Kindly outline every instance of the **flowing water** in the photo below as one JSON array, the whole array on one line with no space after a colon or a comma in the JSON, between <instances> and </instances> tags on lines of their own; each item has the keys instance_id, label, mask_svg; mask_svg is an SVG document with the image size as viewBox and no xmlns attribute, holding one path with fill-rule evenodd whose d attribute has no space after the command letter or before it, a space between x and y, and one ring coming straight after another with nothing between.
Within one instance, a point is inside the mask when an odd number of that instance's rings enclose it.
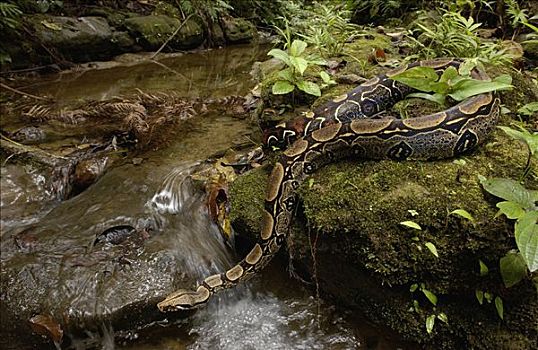
<instances>
[{"instance_id":1,"label":"flowing water","mask_svg":"<svg viewBox=\"0 0 538 350\"><path fill-rule=\"evenodd\" d=\"M142 255L164 250L173 261L181 261L187 276L200 278L232 266L239 259L223 241L217 228L208 219L203 194L189 177L190 173L203 166L205 160L217 152L228 149L236 143L247 142L253 127L246 122L226 115L212 114L192 121L192 127L164 150L144 154L142 164L123 163L111 169L96 183L79 195L63 203L57 203L47 189L46 178L35 169L12 165L2 165L1 233L3 240L36 224L42 234L54 229L60 229L76 236L77 231L102 232L107 226L120 225L142 226L152 229ZM285 261L277 259L263 273L236 289L222 293L205 307L186 319L161 321L133 332L120 331L115 333L113 327L105 321L100 332L88 332L84 338L77 337L70 340L70 347L80 349L90 348L143 350L160 349L392 349L405 347L385 332L369 325L349 311L343 311L315 297L314 292L288 276ZM266 48L236 47L191 54L160 60L161 64L149 63L58 75L27 85L26 91L36 94L49 94L67 105L83 98L103 100L139 88L146 92L175 91L190 97L215 97L246 94L255 83L247 75L253 62L265 58ZM154 280L146 276L146 285L121 286L143 295L156 284L167 282L157 274ZM150 256L146 261L150 263L157 258Z\"/></svg>"}]
</instances>

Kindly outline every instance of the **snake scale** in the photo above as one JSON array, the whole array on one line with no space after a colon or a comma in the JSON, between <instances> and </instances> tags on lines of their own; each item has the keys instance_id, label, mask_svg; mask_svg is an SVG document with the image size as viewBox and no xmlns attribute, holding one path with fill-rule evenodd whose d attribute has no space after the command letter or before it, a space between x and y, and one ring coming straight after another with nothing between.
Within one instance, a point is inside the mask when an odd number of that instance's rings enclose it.
<instances>
[{"instance_id":1,"label":"snake scale","mask_svg":"<svg viewBox=\"0 0 538 350\"><path fill-rule=\"evenodd\" d=\"M192 309L204 304L218 291L232 287L248 279L267 265L285 242L292 218L292 213L297 199L295 192L305 178L321 167L336 160L352 156L368 159L391 159L396 160L449 158L466 152L482 142L496 124L500 112L499 101L492 92L477 95L441 112L409 119L382 116L378 115L413 91L410 87L392 80L391 76L415 66L432 66L440 75L448 66L459 67L461 61L448 59L413 63L376 77L362 84L347 94L338 97L302 117L277 127L264 137L268 145L289 145L273 168L267 187L259 240L242 261L223 273L210 276L204 279L194 291L179 290L171 294L157 305L162 312ZM472 74L475 79L490 79L482 70L474 69Z\"/></svg>"}]
</instances>

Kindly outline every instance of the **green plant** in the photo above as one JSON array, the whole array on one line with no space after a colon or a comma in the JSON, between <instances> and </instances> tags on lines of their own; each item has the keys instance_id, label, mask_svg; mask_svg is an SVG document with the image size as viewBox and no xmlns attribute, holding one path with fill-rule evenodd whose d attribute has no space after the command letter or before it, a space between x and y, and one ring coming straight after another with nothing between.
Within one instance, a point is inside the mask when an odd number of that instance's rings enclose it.
<instances>
[{"instance_id":1,"label":"green plant","mask_svg":"<svg viewBox=\"0 0 538 350\"><path fill-rule=\"evenodd\" d=\"M319 4L319 6L315 6L311 14L310 19L311 25L305 28L305 32L299 35L309 44L319 51L320 55L325 58L338 56L344 54L344 45L347 39L359 29L356 25L349 23L350 12L342 7Z\"/></svg>"},{"instance_id":2,"label":"green plant","mask_svg":"<svg viewBox=\"0 0 538 350\"><path fill-rule=\"evenodd\" d=\"M476 23L472 17L465 17L458 12L440 10L437 14L438 18L432 18L427 15L422 15L415 24L416 28L411 33L414 35L408 35L408 39L410 39L412 48L415 55L421 58L450 57L475 58L482 63L487 63L495 65L510 65L513 56L505 49L493 42L483 42L475 32L481 27L481 23Z\"/></svg>"},{"instance_id":3,"label":"green plant","mask_svg":"<svg viewBox=\"0 0 538 350\"><path fill-rule=\"evenodd\" d=\"M15 34L17 30L21 24L21 20L22 12L19 7L15 4L8 3L4 2L0 2L0 32L8 34ZM11 62L11 58L9 54L3 50L0 42L0 65L6 64Z\"/></svg>"},{"instance_id":4,"label":"green plant","mask_svg":"<svg viewBox=\"0 0 538 350\"><path fill-rule=\"evenodd\" d=\"M435 324L435 320L438 319L445 323L448 323L448 319L447 315L443 312L436 313L436 308L438 299L436 295L432 292L427 289L426 288L424 283L415 283L410 286L410 292L414 293L419 290L428 300L433 306L433 313L427 316L425 322L425 326L428 333L432 332ZM411 311L420 312L420 306L418 300L414 298L413 305Z\"/></svg>"},{"instance_id":5,"label":"green plant","mask_svg":"<svg viewBox=\"0 0 538 350\"><path fill-rule=\"evenodd\" d=\"M498 128L504 131L508 135L513 138L520 141L525 144L528 150L528 154L525 169L521 177L521 180L527 176L531 169L531 165L532 157L538 156L538 133L536 132L531 133L526 129L522 127L519 127L520 130L516 130L509 127L499 126ZM529 105L523 106L529 108ZM530 108L534 108L531 105Z\"/></svg>"},{"instance_id":6,"label":"green plant","mask_svg":"<svg viewBox=\"0 0 538 350\"><path fill-rule=\"evenodd\" d=\"M475 292L475 296L480 305L484 305L484 300L489 304L494 303L497 313L497 314L501 320L504 319L504 304L502 298L488 291L484 291L476 288ZM479 271L481 278L489 274L489 269L483 261L479 259Z\"/></svg>"},{"instance_id":7,"label":"green plant","mask_svg":"<svg viewBox=\"0 0 538 350\"><path fill-rule=\"evenodd\" d=\"M479 94L494 91L512 89L511 76L504 74L490 81L480 80L473 79L470 75L470 67L466 64L461 64L459 73L455 67L449 67L439 76L433 68L429 67L415 67L407 70L392 77L395 80L405 84L423 92L433 92L433 95L422 93L413 93L408 96L423 98L438 103L445 107L447 95L456 101L462 101L469 97Z\"/></svg>"},{"instance_id":8,"label":"green plant","mask_svg":"<svg viewBox=\"0 0 538 350\"><path fill-rule=\"evenodd\" d=\"M305 78L304 74L307 68L312 65L321 65L325 62L310 58L305 55L305 50L308 46L304 41L298 40L293 40L290 45L286 45L287 49L286 51L279 49L273 49L267 54L276 58L285 63L287 67L277 73L278 79L272 86L272 93L276 95L281 94L287 94L295 90L296 87L308 94L320 97L321 93L320 85ZM322 71L320 76L325 84L329 84L334 83L326 72Z\"/></svg>"},{"instance_id":9,"label":"green plant","mask_svg":"<svg viewBox=\"0 0 538 350\"><path fill-rule=\"evenodd\" d=\"M418 231L421 231L422 229L420 225L413 221L404 221L399 223L400 225L408 227ZM424 243L424 246L429 250L431 254L438 258L439 256L437 249L434 243L428 241ZM422 251L422 245L420 242L420 238L416 235L412 235L411 240L415 243L413 243L417 248L420 251Z\"/></svg>"},{"instance_id":10,"label":"green plant","mask_svg":"<svg viewBox=\"0 0 538 350\"><path fill-rule=\"evenodd\" d=\"M530 116L538 112L538 102L532 102L527 104L526 104L521 107L517 110L517 112L519 115Z\"/></svg>"},{"instance_id":11,"label":"green plant","mask_svg":"<svg viewBox=\"0 0 538 350\"><path fill-rule=\"evenodd\" d=\"M494 178L488 179L484 177L480 177L480 182L485 190L497 197L505 200L496 204L499 209L499 213L504 215L509 219L517 220L514 227L514 234L517 247L530 272L538 271L538 190L528 190L515 180L503 178ZM516 274L523 277L526 273L520 271ZM506 270L507 269L501 269L501 273Z\"/></svg>"},{"instance_id":12,"label":"green plant","mask_svg":"<svg viewBox=\"0 0 538 350\"><path fill-rule=\"evenodd\" d=\"M63 1L59 0L37 0L36 3L37 9L42 13L46 13L52 11L58 10L63 8Z\"/></svg>"},{"instance_id":13,"label":"green plant","mask_svg":"<svg viewBox=\"0 0 538 350\"><path fill-rule=\"evenodd\" d=\"M0 31L7 31L15 29L19 27L21 23L21 18L22 12L16 4L7 3L3 2L0 2Z\"/></svg>"}]
</instances>

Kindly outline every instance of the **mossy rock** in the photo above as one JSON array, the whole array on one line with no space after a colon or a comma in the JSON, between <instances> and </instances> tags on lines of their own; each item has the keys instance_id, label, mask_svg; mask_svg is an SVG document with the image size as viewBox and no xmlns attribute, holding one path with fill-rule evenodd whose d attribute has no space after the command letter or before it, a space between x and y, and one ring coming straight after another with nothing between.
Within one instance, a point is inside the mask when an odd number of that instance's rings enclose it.
<instances>
[{"instance_id":1,"label":"mossy rock","mask_svg":"<svg viewBox=\"0 0 538 350\"><path fill-rule=\"evenodd\" d=\"M312 274L317 270L317 278L323 291L347 307L357 307L376 323L387 325L409 340L445 348L470 347L487 349L488 342L498 343L500 338L507 337L526 348L536 346L537 329L530 320L538 318L538 300L534 286L528 279L510 290L503 287L498 271L498 259L515 247L513 236L513 223L501 217L495 218L497 201L484 192L477 176L518 178L524 170L526 152L521 145L498 131L491 140L473 153L455 161L450 159L432 162L345 161L330 165L316 172L299 190L301 204L297 216L298 230L293 230L287 244L297 264ZM268 172L267 166L240 177L231 185L232 219L237 230L253 237L257 235ZM505 323L498 327L499 321L493 304L479 305L474 297L477 289L502 296L505 304ZM410 294L409 285L421 282L440 298L436 312L420 293ZM433 335L426 334L424 323L429 314L442 311L449 316L449 325L438 321ZM448 213L456 209L465 209L475 217L475 224ZM535 168L525 184L530 188L538 188L538 174ZM479 258L490 267L490 275L481 278L478 271ZM422 230L414 230L399 224L407 219L420 223ZM312 267L311 241L317 241L316 268ZM434 243L440 256L436 258L424 245L428 242ZM409 312L415 298L421 302L421 312Z\"/></svg>"},{"instance_id":2,"label":"mossy rock","mask_svg":"<svg viewBox=\"0 0 538 350\"><path fill-rule=\"evenodd\" d=\"M77 62L83 62L100 59L108 59L119 52L118 48L112 40L113 36L112 29L105 18L89 16L85 17L69 17L55 16L35 15L28 18L29 23L33 26L36 36L43 45L56 50L67 59Z\"/></svg>"},{"instance_id":3,"label":"mossy rock","mask_svg":"<svg viewBox=\"0 0 538 350\"><path fill-rule=\"evenodd\" d=\"M170 38L182 22L178 19L162 15L142 16L129 18L125 20L125 25L129 32L142 47L146 50L156 50ZM203 30L200 25L190 18L182 27L179 32L171 39L167 45L168 49L191 49L197 47L202 44L204 37Z\"/></svg>"},{"instance_id":4,"label":"mossy rock","mask_svg":"<svg viewBox=\"0 0 538 350\"><path fill-rule=\"evenodd\" d=\"M257 36L257 32L255 27L252 23L247 20L240 18L225 17L221 19L221 25L227 42L232 44L243 43L247 43L253 40Z\"/></svg>"}]
</instances>

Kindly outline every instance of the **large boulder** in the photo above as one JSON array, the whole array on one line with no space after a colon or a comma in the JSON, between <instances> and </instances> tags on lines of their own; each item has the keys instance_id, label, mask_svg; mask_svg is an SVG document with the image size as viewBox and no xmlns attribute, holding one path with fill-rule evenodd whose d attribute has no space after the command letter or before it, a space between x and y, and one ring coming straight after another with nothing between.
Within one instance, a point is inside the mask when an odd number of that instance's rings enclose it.
<instances>
[{"instance_id":1,"label":"large boulder","mask_svg":"<svg viewBox=\"0 0 538 350\"><path fill-rule=\"evenodd\" d=\"M36 15L29 18L37 37L44 46L56 50L66 59L78 62L84 62L92 60L101 60L108 59L121 51L118 41L118 35L113 32L106 19L99 17L87 16L89 17L69 17ZM126 46L122 37L121 46Z\"/></svg>"},{"instance_id":2,"label":"large boulder","mask_svg":"<svg viewBox=\"0 0 538 350\"><path fill-rule=\"evenodd\" d=\"M486 194L479 183L478 176L517 178L523 173L527 150L498 130L491 141L457 162L452 160L404 162L382 161L345 161L330 165L318 171L299 188L300 206L288 242L288 250L297 270L315 277L321 291L346 307L357 308L375 323L387 325L406 339L437 348L467 348L486 349L496 343L502 348L508 344L517 344L519 349L537 348L538 331L536 324L538 305L537 291L529 278L508 289L503 286L498 270L499 259L515 246L513 235L513 223L501 217L496 219L495 200ZM250 236L258 234L268 169L259 168L235 180L230 189L234 227L239 232ZM475 296L475 290L486 291L504 300L504 321L499 320L493 303L479 304ZM442 312L448 316L448 325L438 320L431 335L426 332L425 324L428 316ZM438 297L437 307L433 306L421 291L410 292L410 285L421 284ZM465 209L474 216L475 224L448 213L456 209ZM479 258L490 267L488 276L479 276ZM400 222L413 220L423 227L420 231L403 226ZM536 173L529 176L528 187L537 188L536 177ZM425 245L433 242L440 257L434 256Z\"/></svg>"},{"instance_id":3,"label":"large boulder","mask_svg":"<svg viewBox=\"0 0 538 350\"><path fill-rule=\"evenodd\" d=\"M93 332L98 333L105 325L117 331L132 330L175 316L160 313L155 304L180 286L192 286L197 278L212 272L192 264L203 259L206 254L217 254L215 269L222 269L231 263L224 254L223 244L211 238L219 232L207 221L202 192L183 182L184 198L171 198L162 190L160 181L174 166L133 165L126 164L109 171L95 184L79 195L61 203L37 223L15 228L3 227L1 244L0 305L2 316L0 335L0 347L14 349L53 348L52 339L61 344L62 348L69 346L69 339L80 335L86 337ZM195 235L196 229L188 228L191 223L201 230ZM170 213L172 205L183 208ZM34 332L47 335L45 339Z\"/></svg>"},{"instance_id":4,"label":"large boulder","mask_svg":"<svg viewBox=\"0 0 538 350\"><path fill-rule=\"evenodd\" d=\"M181 20L163 15L152 15L150 16L139 16L126 19L124 23L130 34L145 50L152 51L159 49L161 45L165 43L174 33L181 24L182 26L178 33L168 42L167 49L179 49L183 50L195 48L202 44L204 37L204 33L202 28L195 20L190 19L182 25Z\"/></svg>"},{"instance_id":5,"label":"large boulder","mask_svg":"<svg viewBox=\"0 0 538 350\"><path fill-rule=\"evenodd\" d=\"M221 24L223 29L224 35L228 43L247 43L253 40L257 36L257 32L255 27L252 23L247 20L240 18L225 17L221 19Z\"/></svg>"}]
</instances>

